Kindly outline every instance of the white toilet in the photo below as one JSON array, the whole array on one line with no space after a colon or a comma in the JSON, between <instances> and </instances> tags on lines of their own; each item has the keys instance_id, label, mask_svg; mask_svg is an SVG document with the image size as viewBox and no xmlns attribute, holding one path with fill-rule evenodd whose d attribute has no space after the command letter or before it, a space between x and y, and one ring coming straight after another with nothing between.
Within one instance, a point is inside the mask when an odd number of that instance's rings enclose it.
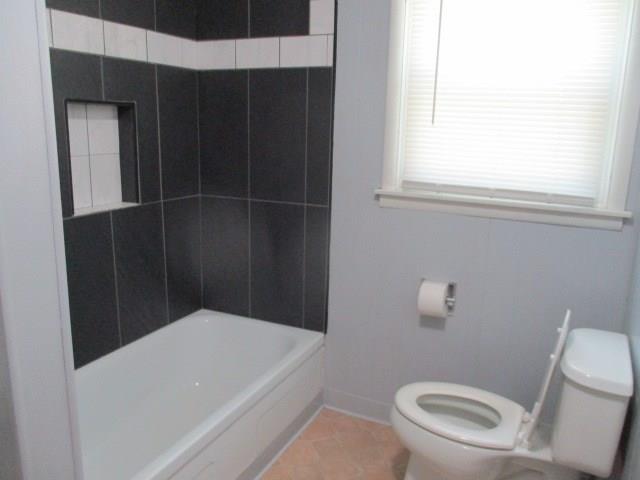
<instances>
[{"instance_id":1,"label":"white toilet","mask_svg":"<svg viewBox=\"0 0 640 480\"><path fill-rule=\"evenodd\" d=\"M394 429L411 454L405 480L571 480L580 478L580 471L606 478L611 471L633 385L628 339L622 334L590 329L575 329L568 335L570 312L567 313L538 398L530 414L518 403L495 394L468 386L436 382L422 382L404 386L397 392L391 418ZM553 425L550 431L537 423L552 378L560 357L563 376L562 389Z\"/></svg>"}]
</instances>

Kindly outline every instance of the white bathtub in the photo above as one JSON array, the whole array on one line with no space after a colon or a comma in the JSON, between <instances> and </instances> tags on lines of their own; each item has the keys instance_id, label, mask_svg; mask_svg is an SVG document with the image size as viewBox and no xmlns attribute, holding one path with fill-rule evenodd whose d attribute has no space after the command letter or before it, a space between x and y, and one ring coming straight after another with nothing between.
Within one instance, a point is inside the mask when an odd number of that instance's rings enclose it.
<instances>
[{"instance_id":1,"label":"white bathtub","mask_svg":"<svg viewBox=\"0 0 640 480\"><path fill-rule=\"evenodd\" d=\"M310 406L322 391L323 334L225 314L202 310L149 335L77 370L76 378L79 424L85 480L208 479L231 480L246 472L278 437Z\"/></svg>"}]
</instances>

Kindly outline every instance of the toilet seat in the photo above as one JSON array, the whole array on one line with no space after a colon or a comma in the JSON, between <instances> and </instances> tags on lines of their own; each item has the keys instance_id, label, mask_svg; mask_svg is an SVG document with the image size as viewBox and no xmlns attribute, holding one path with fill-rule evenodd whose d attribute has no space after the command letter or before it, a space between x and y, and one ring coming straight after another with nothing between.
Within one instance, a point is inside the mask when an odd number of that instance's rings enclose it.
<instances>
[{"instance_id":1,"label":"toilet seat","mask_svg":"<svg viewBox=\"0 0 640 480\"><path fill-rule=\"evenodd\" d=\"M396 394L395 405L399 412L411 422L437 435L462 443L487 449L510 450L516 447L518 433L525 411L522 406L504 397L479 389L463 385L439 382L420 382L404 386Z\"/></svg>"}]
</instances>

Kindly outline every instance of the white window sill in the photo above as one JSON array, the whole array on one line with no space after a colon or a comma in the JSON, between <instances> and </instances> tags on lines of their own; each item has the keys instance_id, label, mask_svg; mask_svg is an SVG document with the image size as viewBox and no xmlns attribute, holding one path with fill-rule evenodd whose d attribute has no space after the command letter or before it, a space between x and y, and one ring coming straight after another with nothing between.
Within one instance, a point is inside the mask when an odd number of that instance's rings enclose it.
<instances>
[{"instance_id":1,"label":"white window sill","mask_svg":"<svg viewBox=\"0 0 640 480\"><path fill-rule=\"evenodd\" d=\"M378 189L375 194L381 207L414 209L481 217L515 220L540 223L614 230L621 230L625 219L631 218L631 212L597 209L597 208L550 204L512 200L498 199L426 192L402 191Z\"/></svg>"},{"instance_id":2,"label":"white window sill","mask_svg":"<svg viewBox=\"0 0 640 480\"><path fill-rule=\"evenodd\" d=\"M139 205L138 203L128 202L121 202L117 203L109 204L81 208L75 209L74 214L75 217L82 216L108 211L126 208Z\"/></svg>"}]
</instances>

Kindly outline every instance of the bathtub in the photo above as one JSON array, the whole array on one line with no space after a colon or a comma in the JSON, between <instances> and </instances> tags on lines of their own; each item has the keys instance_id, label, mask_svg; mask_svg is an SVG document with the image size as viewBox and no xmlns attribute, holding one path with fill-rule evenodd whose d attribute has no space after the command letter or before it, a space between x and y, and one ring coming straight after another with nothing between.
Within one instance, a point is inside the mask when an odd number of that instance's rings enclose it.
<instances>
[{"instance_id":1,"label":"bathtub","mask_svg":"<svg viewBox=\"0 0 640 480\"><path fill-rule=\"evenodd\" d=\"M310 416L313 409L319 406L323 377L323 334L206 310L202 310L184 318L77 370L76 383L79 429L85 480L171 479L176 480L230 480L238 478L254 478L277 446L284 444L292 426Z\"/></svg>"}]
</instances>

